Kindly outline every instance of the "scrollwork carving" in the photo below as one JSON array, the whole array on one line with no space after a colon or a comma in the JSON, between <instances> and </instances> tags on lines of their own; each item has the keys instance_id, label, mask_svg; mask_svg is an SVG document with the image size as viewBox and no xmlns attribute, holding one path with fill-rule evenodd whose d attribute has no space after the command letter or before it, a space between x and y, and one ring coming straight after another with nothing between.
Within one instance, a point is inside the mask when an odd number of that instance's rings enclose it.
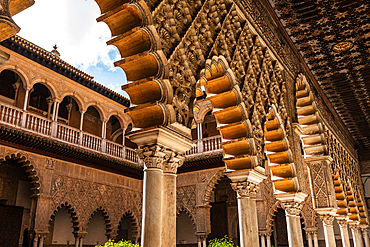
<instances>
[{"instance_id":1,"label":"scrollwork carving","mask_svg":"<svg viewBox=\"0 0 370 247\"><path fill-rule=\"evenodd\" d=\"M298 202L291 201L289 202L281 202L281 207L285 210L287 215L299 216L301 212L303 204Z\"/></svg>"}]
</instances>

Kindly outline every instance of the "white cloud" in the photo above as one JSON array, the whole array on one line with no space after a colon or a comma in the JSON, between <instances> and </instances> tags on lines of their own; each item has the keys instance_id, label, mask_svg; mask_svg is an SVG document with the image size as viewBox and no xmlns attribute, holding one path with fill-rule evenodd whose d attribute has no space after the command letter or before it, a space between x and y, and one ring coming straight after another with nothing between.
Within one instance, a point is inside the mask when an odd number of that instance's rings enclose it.
<instances>
[{"instance_id":1,"label":"white cloud","mask_svg":"<svg viewBox=\"0 0 370 247\"><path fill-rule=\"evenodd\" d=\"M120 59L116 57L112 59L108 56L109 52L116 49L115 47L106 45L106 41L111 37L109 27L104 23L97 23L96 20L100 15L100 11L98 5L92 0L37 0L33 6L15 16L14 20L21 28L20 36L45 49L51 51L54 44L57 44L58 50L61 54L61 58L72 65L84 70L90 67L96 66L98 62L103 63L111 71L118 69L113 66L114 61Z\"/></svg>"}]
</instances>

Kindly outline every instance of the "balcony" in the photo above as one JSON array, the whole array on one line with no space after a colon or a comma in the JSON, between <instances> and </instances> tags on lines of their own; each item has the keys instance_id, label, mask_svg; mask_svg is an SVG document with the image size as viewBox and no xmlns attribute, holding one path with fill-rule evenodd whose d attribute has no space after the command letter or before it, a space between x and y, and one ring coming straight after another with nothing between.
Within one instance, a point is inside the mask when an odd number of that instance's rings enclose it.
<instances>
[{"instance_id":1,"label":"balcony","mask_svg":"<svg viewBox=\"0 0 370 247\"><path fill-rule=\"evenodd\" d=\"M135 163L140 163L139 159L134 149L115 143L80 130L66 125L43 117L10 105L0 102L0 123L18 129L23 130L42 136L87 149L106 155L126 160Z\"/></svg>"},{"instance_id":2,"label":"balcony","mask_svg":"<svg viewBox=\"0 0 370 247\"><path fill-rule=\"evenodd\" d=\"M191 157L201 155L206 155L208 154L222 152L221 141L221 136L217 135L218 136L214 136L197 140L195 142L198 144L190 150L185 153L186 158L187 157Z\"/></svg>"}]
</instances>

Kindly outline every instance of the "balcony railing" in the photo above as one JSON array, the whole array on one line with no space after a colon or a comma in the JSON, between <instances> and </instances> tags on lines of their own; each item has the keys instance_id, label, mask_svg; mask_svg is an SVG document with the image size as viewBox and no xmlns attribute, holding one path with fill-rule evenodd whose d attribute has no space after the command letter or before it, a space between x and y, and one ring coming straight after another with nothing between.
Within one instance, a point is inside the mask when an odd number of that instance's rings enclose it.
<instances>
[{"instance_id":1,"label":"balcony railing","mask_svg":"<svg viewBox=\"0 0 370 247\"><path fill-rule=\"evenodd\" d=\"M136 163L140 163L135 150L113 142L107 140L63 124L51 121L43 117L0 102L0 122L11 126L33 132L43 136L72 144L86 148L116 157L125 159Z\"/></svg>"},{"instance_id":2,"label":"balcony railing","mask_svg":"<svg viewBox=\"0 0 370 247\"><path fill-rule=\"evenodd\" d=\"M222 151L221 142L221 137L219 136L214 136L206 138L205 138L195 141L198 144L190 150L185 153L185 156L200 154L204 154L209 153Z\"/></svg>"}]
</instances>

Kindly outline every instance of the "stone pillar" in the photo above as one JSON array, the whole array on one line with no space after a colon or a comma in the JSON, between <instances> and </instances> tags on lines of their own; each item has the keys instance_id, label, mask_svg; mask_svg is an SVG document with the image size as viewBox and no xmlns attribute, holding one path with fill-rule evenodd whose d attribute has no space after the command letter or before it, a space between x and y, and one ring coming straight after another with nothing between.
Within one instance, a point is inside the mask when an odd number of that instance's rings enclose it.
<instances>
[{"instance_id":1,"label":"stone pillar","mask_svg":"<svg viewBox=\"0 0 370 247\"><path fill-rule=\"evenodd\" d=\"M259 246L263 247L266 247L265 238L265 233L259 233L259 235L261 239L261 245Z\"/></svg>"},{"instance_id":2,"label":"stone pillar","mask_svg":"<svg viewBox=\"0 0 370 247\"><path fill-rule=\"evenodd\" d=\"M197 138L198 136L197 145L198 153L202 153L203 151L203 140L202 140L203 138L202 133L203 135L202 127L202 123L197 123Z\"/></svg>"},{"instance_id":3,"label":"stone pillar","mask_svg":"<svg viewBox=\"0 0 370 247\"><path fill-rule=\"evenodd\" d=\"M39 236L35 234L33 241L33 247L38 247Z\"/></svg>"},{"instance_id":4,"label":"stone pillar","mask_svg":"<svg viewBox=\"0 0 370 247\"><path fill-rule=\"evenodd\" d=\"M162 195L163 179L162 172L164 159L166 154L158 144L151 147L146 147L137 151L140 159L144 160L145 164L144 168L143 201L142 231L141 238L141 246L144 247L161 246L162 214Z\"/></svg>"},{"instance_id":5,"label":"stone pillar","mask_svg":"<svg viewBox=\"0 0 370 247\"><path fill-rule=\"evenodd\" d=\"M293 247L303 247L303 240L301 224L300 219L300 215L302 204L306 196L306 195L302 193L298 193L290 194L286 193L284 194L280 194L276 195L277 200L281 202L281 207L285 210L287 226L288 240L289 246Z\"/></svg>"},{"instance_id":6,"label":"stone pillar","mask_svg":"<svg viewBox=\"0 0 370 247\"><path fill-rule=\"evenodd\" d=\"M318 231L314 231L316 232L313 232L314 238L314 247L319 247L318 238Z\"/></svg>"},{"instance_id":7,"label":"stone pillar","mask_svg":"<svg viewBox=\"0 0 370 247\"><path fill-rule=\"evenodd\" d=\"M139 146L137 150L138 157L144 161L143 198L141 247L167 246L171 247L176 245L176 180L175 172L180 163L182 164L183 159L180 155L192 148L191 134L190 129L180 129L172 125L171 128L165 127L160 127L143 131L135 132L129 135L128 138ZM169 174L163 175L163 168ZM166 189L163 193L164 185Z\"/></svg>"},{"instance_id":8,"label":"stone pillar","mask_svg":"<svg viewBox=\"0 0 370 247\"><path fill-rule=\"evenodd\" d=\"M19 88L21 84L21 81L19 77L18 78L17 82L16 82L11 86L14 88L15 94L14 100L15 98L13 105L16 106L18 100Z\"/></svg>"},{"instance_id":9,"label":"stone pillar","mask_svg":"<svg viewBox=\"0 0 370 247\"><path fill-rule=\"evenodd\" d=\"M162 246L171 247L176 247L176 186L177 168L183 164L185 157L182 156L173 152L169 152L170 159L164 163L163 172L163 187L162 210L162 238L161 242Z\"/></svg>"},{"instance_id":10,"label":"stone pillar","mask_svg":"<svg viewBox=\"0 0 370 247\"><path fill-rule=\"evenodd\" d=\"M271 232L270 232L266 234L266 243L267 247L271 247Z\"/></svg>"},{"instance_id":11,"label":"stone pillar","mask_svg":"<svg viewBox=\"0 0 370 247\"><path fill-rule=\"evenodd\" d=\"M312 237L312 233L311 232L307 232L306 230L308 245L308 247L313 247Z\"/></svg>"},{"instance_id":12,"label":"stone pillar","mask_svg":"<svg viewBox=\"0 0 370 247\"><path fill-rule=\"evenodd\" d=\"M365 247L370 247L369 231L369 226L365 226L367 227L362 227L361 229L362 231L365 244Z\"/></svg>"},{"instance_id":13,"label":"stone pillar","mask_svg":"<svg viewBox=\"0 0 370 247\"><path fill-rule=\"evenodd\" d=\"M348 231L348 223L346 219L338 219L337 217L337 221L340 227L341 236L342 242L343 247L350 247L350 241Z\"/></svg>"},{"instance_id":14,"label":"stone pillar","mask_svg":"<svg viewBox=\"0 0 370 247\"><path fill-rule=\"evenodd\" d=\"M358 237L360 242L360 246L363 247L364 247L364 242L361 229L360 227L358 230Z\"/></svg>"},{"instance_id":15,"label":"stone pillar","mask_svg":"<svg viewBox=\"0 0 370 247\"><path fill-rule=\"evenodd\" d=\"M360 240L359 228L357 223L350 223L350 228L352 232L353 239L354 245L356 247L363 247L361 239Z\"/></svg>"},{"instance_id":16,"label":"stone pillar","mask_svg":"<svg viewBox=\"0 0 370 247\"><path fill-rule=\"evenodd\" d=\"M81 114L80 119L80 126L79 131L80 129L79 138L79 145L83 145L83 130L82 132L83 127L83 123L84 115L85 111L80 111Z\"/></svg>"},{"instance_id":17,"label":"stone pillar","mask_svg":"<svg viewBox=\"0 0 370 247\"><path fill-rule=\"evenodd\" d=\"M51 108L54 102L54 99L50 96L46 98L47 104L48 104L47 119L50 119L51 113Z\"/></svg>"},{"instance_id":18,"label":"stone pillar","mask_svg":"<svg viewBox=\"0 0 370 247\"><path fill-rule=\"evenodd\" d=\"M326 245L326 247L334 247L336 246L336 242L335 238L333 225L334 217L334 216L327 214L325 215L320 215L320 219L322 220L324 229L324 233Z\"/></svg>"},{"instance_id":19,"label":"stone pillar","mask_svg":"<svg viewBox=\"0 0 370 247\"><path fill-rule=\"evenodd\" d=\"M232 181L231 185L233 190L237 192L238 212L239 221L240 237L240 247L244 247L249 246L252 242L255 246L259 246L258 224L256 204L256 195L259 187L259 183L265 178L264 173L263 167L263 173L254 170L244 171L238 171L228 172L227 175Z\"/></svg>"}]
</instances>

